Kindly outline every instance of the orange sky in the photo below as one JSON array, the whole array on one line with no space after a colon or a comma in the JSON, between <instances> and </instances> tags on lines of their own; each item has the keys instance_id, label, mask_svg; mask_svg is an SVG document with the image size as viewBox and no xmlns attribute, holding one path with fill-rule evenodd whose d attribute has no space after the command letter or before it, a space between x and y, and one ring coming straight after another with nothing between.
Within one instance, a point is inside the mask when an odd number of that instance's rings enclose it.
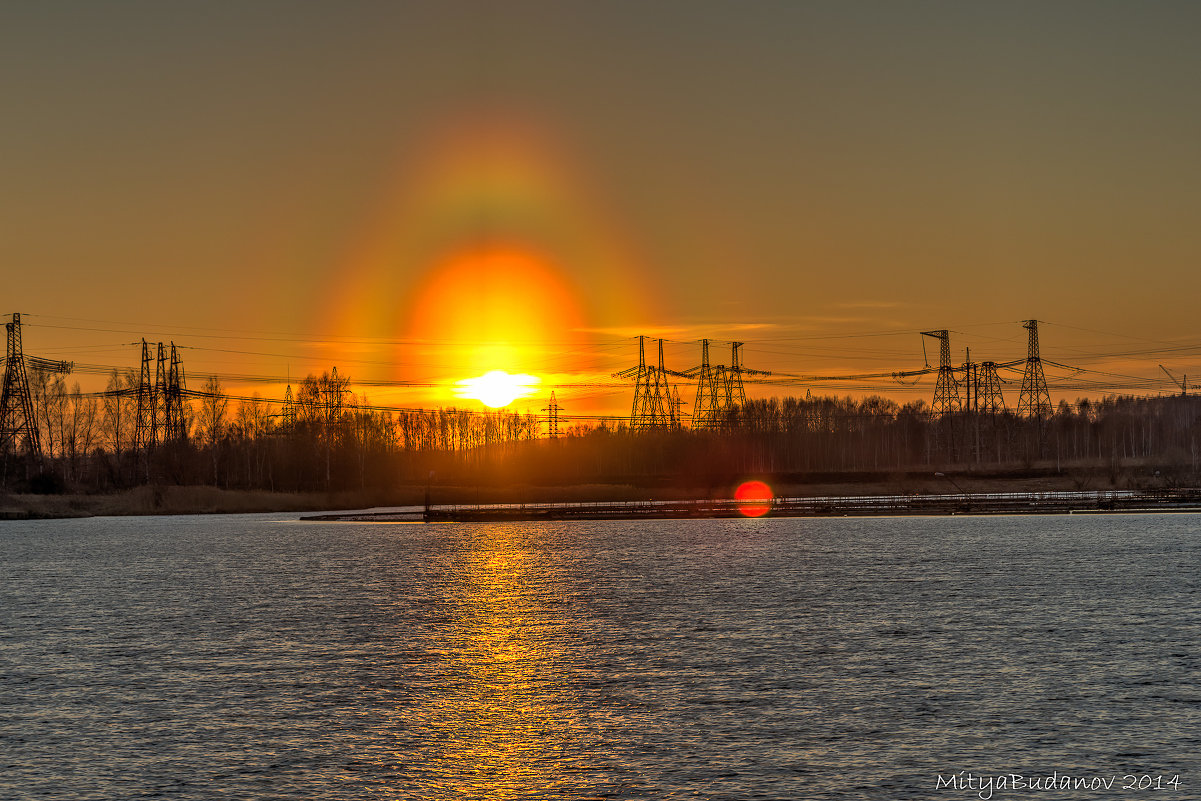
<instances>
[{"instance_id":1,"label":"orange sky","mask_svg":"<svg viewBox=\"0 0 1201 801\"><path fill-rule=\"evenodd\" d=\"M683 370L699 361L698 338L745 340L747 364L795 376L885 372L922 366L920 330L951 328L954 353L1004 361L1025 356L1023 318L1041 319L1044 357L1117 376L1056 369L1052 396L1165 391L1172 386L1159 368L1201 376L1201 332L1196 327L1201 196L1199 7L1189 3L913 4L524 3L515 7L467 1L430 4L106 5L47 2L0 10L0 99L12 110L0 132L4 182L0 210L3 311L25 313L29 352L97 366L135 366L140 336L183 344L189 376L220 373L229 383L275 395L279 380L337 366L379 403L452 403L454 382L497 368L544 377L530 408L540 408L551 388L576 409L622 411L630 397L608 377L635 362L637 332L666 337L668 365ZM767 394L882 391L906 400L930 393L889 380L833 384L789 379L752 390Z\"/></svg>"}]
</instances>

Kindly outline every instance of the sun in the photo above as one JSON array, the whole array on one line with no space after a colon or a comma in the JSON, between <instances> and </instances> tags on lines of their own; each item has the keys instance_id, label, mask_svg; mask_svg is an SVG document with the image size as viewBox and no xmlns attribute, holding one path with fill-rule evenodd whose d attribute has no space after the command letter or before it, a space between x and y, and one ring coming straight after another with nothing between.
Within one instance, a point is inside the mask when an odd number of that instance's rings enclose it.
<instances>
[{"instance_id":1,"label":"sun","mask_svg":"<svg viewBox=\"0 0 1201 801\"><path fill-rule=\"evenodd\" d=\"M516 242L488 241L452 248L434 265L404 301L406 338L397 360L417 369L416 381L430 380L438 393L479 400L491 408L504 408L515 400L532 394L541 383L555 381L547 367L573 360L588 340L586 317L579 292L551 257L534 247Z\"/></svg>"},{"instance_id":2,"label":"sun","mask_svg":"<svg viewBox=\"0 0 1201 801\"><path fill-rule=\"evenodd\" d=\"M501 370L492 370L481 376L458 381L456 393L459 397L479 400L485 405L492 408L503 408L512 404L516 399L533 395L540 380L537 376L526 374L510 374Z\"/></svg>"}]
</instances>

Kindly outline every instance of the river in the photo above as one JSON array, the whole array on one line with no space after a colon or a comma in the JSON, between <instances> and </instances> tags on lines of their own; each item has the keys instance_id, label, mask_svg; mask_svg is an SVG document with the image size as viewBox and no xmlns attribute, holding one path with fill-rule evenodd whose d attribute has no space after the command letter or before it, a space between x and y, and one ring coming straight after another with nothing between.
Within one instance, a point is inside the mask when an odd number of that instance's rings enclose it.
<instances>
[{"instance_id":1,"label":"river","mask_svg":"<svg viewBox=\"0 0 1201 801\"><path fill-rule=\"evenodd\" d=\"M0 522L0 799L660 799L1201 798L1201 516L1179 514L1056 516L720 520L510 524L299 523L292 514Z\"/></svg>"}]
</instances>

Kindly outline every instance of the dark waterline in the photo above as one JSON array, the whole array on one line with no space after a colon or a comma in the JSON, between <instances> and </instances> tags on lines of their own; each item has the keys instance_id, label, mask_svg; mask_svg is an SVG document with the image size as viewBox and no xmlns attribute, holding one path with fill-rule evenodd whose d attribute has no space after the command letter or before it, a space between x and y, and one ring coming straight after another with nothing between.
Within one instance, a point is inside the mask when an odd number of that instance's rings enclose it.
<instances>
[{"instance_id":1,"label":"dark waterline","mask_svg":"<svg viewBox=\"0 0 1201 801\"><path fill-rule=\"evenodd\" d=\"M0 522L0 798L365 798L460 799L525 798L975 798L978 791L937 785L939 775L1117 777L1113 790L993 791L993 798L1199 798L1201 739L1201 517L1183 515L666 521L455 525L306 524L259 516ZM1174 788L1122 792L1123 774L1180 779Z\"/></svg>"}]
</instances>

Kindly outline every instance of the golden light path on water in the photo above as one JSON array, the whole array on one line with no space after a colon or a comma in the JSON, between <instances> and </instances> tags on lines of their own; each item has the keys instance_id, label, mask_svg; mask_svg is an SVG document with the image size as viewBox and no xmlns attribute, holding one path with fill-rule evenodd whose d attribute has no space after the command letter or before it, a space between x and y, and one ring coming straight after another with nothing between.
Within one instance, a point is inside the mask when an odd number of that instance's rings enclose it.
<instances>
[{"instance_id":1,"label":"golden light path on water","mask_svg":"<svg viewBox=\"0 0 1201 801\"><path fill-rule=\"evenodd\" d=\"M501 799L528 797L530 790L563 786L564 756L582 736L581 720L569 701L574 695L563 686L563 663L571 631L563 595L569 592L562 564L539 549L531 548L516 528L503 526L477 528L443 567L450 571L438 603L447 605L450 615L430 655L437 666L438 680L418 708L410 711L407 725L417 724L428 755L419 773L419 788L440 798Z\"/></svg>"}]
</instances>

